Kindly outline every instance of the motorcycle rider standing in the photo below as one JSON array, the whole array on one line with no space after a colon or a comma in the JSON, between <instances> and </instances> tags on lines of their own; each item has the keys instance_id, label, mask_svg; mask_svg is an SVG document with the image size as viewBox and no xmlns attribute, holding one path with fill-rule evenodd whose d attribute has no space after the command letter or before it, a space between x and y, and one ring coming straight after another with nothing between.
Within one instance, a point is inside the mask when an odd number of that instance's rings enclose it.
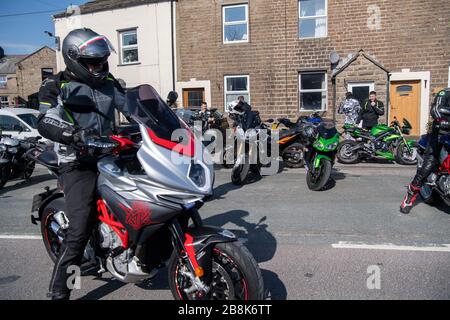
<instances>
[{"instance_id":1,"label":"motorcycle rider standing","mask_svg":"<svg viewBox=\"0 0 450 320\"><path fill-rule=\"evenodd\" d=\"M58 155L58 159L67 208L66 212L70 223L58 258L55 264L50 284L49 295L52 299L69 299L71 290L68 286L68 266L81 266L84 250L89 239L95 218L96 207L95 194L97 171L95 162L81 157L74 147L83 145L90 136L107 136L112 133L114 126L115 108L128 116L125 104L124 90L116 79L109 73L108 58L114 50L108 40L90 29L83 28L71 31L63 41L62 53L66 66L66 70L45 80L39 91L40 109L42 113L39 119L38 126L39 133L44 137L55 142L55 150ZM73 95L87 96L94 102L99 113L75 113L64 107L64 102Z\"/></svg>"},{"instance_id":2,"label":"motorcycle rider standing","mask_svg":"<svg viewBox=\"0 0 450 320\"><path fill-rule=\"evenodd\" d=\"M448 135L450 132L450 88L446 88L438 93L436 97L430 112L433 119L431 131L428 135L428 139L422 166L418 170L412 182L408 187L407 195L405 197L400 207L400 211L405 214L408 214L411 210L417 198L419 192L428 176L439 166L439 157L442 145L439 141L440 135ZM443 114L442 110L447 110L449 114Z\"/></svg>"}]
</instances>

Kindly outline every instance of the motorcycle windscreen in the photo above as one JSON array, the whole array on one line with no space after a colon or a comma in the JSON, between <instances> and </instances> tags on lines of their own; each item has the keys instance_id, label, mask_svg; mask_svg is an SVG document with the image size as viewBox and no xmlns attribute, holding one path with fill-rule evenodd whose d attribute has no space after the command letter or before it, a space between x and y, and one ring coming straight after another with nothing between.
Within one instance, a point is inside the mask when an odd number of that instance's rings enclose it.
<instances>
[{"instance_id":1,"label":"motorcycle windscreen","mask_svg":"<svg viewBox=\"0 0 450 320\"><path fill-rule=\"evenodd\" d=\"M330 139L335 136L338 132L333 122L322 122L317 128L320 135L322 137L326 139Z\"/></svg>"},{"instance_id":2,"label":"motorcycle windscreen","mask_svg":"<svg viewBox=\"0 0 450 320\"><path fill-rule=\"evenodd\" d=\"M154 143L165 148L178 152L183 155L191 157L194 155L194 141L192 133L187 126L167 105L152 86L148 85L142 85L137 87L127 90L126 98L127 102L127 107L131 117L136 121L146 127L148 135Z\"/></svg>"}]
</instances>

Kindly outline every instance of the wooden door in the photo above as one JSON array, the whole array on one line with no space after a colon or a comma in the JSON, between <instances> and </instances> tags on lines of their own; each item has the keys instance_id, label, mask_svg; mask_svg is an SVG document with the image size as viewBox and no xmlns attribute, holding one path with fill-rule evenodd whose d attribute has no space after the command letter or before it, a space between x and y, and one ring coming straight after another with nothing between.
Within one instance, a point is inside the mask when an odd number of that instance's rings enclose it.
<instances>
[{"instance_id":1,"label":"wooden door","mask_svg":"<svg viewBox=\"0 0 450 320\"><path fill-rule=\"evenodd\" d=\"M420 81L396 81L391 83L390 91L391 91L389 120L392 122L395 116L401 124L404 118L410 122L412 126L411 135L417 136L420 135L420 103L421 91Z\"/></svg>"},{"instance_id":2,"label":"wooden door","mask_svg":"<svg viewBox=\"0 0 450 320\"><path fill-rule=\"evenodd\" d=\"M201 107L201 103L204 101L205 97L205 89L203 88L191 88L187 89L183 89L183 107L187 109L194 109L199 108Z\"/></svg>"}]
</instances>

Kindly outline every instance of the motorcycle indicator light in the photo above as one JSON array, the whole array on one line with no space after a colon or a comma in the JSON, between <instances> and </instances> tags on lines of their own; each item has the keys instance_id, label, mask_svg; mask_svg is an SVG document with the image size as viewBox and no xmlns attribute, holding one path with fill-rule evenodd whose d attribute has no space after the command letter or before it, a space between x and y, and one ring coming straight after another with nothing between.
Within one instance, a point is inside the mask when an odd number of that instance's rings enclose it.
<instances>
[{"instance_id":1,"label":"motorcycle indicator light","mask_svg":"<svg viewBox=\"0 0 450 320\"><path fill-rule=\"evenodd\" d=\"M9 148L9 150L8 151L12 154L16 154L18 151L18 149L14 147L13 148Z\"/></svg>"},{"instance_id":2,"label":"motorcycle indicator light","mask_svg":"<svg viewBox=\"0 0 450 320\"><path fill-rule=\"evenodd\" d=\"M7 149L7 147L6 146L1 144L0 147L0 152L6 151Z\"/></svg>"},{"instance_id":3,"label":"motorcycle indicator light","mask_svg":"<svg viewBox=\"0 0 450 320\"><path fill-rule=\"evenodd\" d=\"M205 274L204 273L203 267L202 269L199 265L196 269L195 267L195 275L200 278L201 277Z\"/></svg>"}]
</instances>

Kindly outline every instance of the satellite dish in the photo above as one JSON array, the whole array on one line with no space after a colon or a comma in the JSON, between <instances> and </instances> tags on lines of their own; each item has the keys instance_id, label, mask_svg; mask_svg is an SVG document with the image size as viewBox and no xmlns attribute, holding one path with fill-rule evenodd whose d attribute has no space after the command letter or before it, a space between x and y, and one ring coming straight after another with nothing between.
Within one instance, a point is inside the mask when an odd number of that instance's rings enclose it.
<instances>
[{"instance_id":1,"label":"satellite dish","mask_svg":"<svg viewBox=\"0 0 450 320\"><path fill-rule=\"evenodd\" d=\"M338 53L334 51L333 50L330 54L329 61L330 59L331 64L336 64L340 61L340 57Z\"/></svg>"}]
</instances>

